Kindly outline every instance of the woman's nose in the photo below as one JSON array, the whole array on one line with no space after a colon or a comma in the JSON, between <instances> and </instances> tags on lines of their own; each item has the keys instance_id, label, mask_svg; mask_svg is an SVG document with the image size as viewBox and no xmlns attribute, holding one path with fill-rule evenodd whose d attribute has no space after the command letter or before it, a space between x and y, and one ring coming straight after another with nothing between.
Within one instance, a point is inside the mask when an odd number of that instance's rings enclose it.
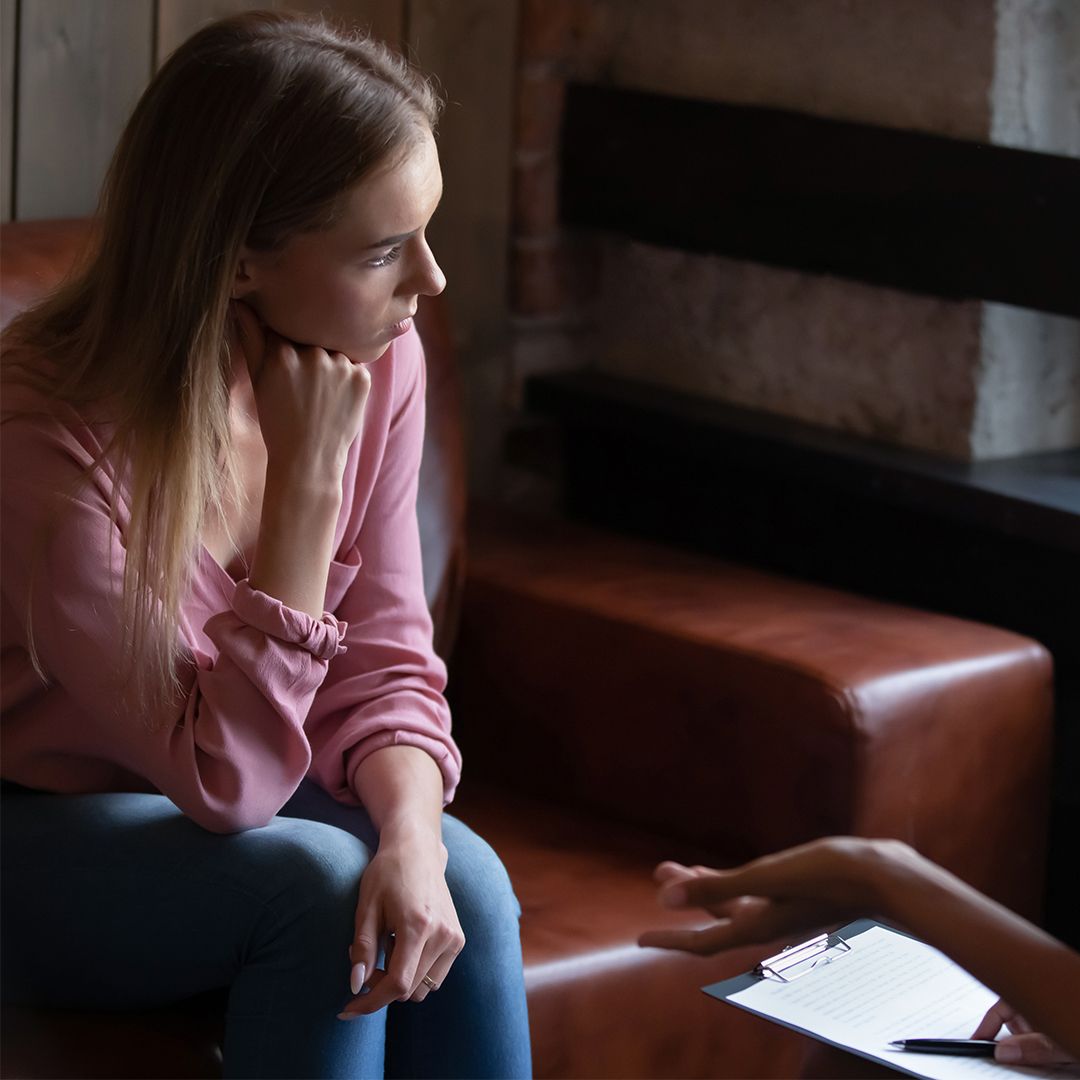
<instances>
[{"instance_id":1,"label":"woman's nose","mask_svg":"<svg viewBox=\"0 0 1080 1080\"><path fill-rule=\"evenodd\" d=\"M421 245L413 271L405 285L405 291L426 295L437 295L445 289L446 279L426 241Z\"/></svg>"},{"instance_id":2,"label":"woman's nose","mask_svg":"<svg viewBox=\"0 0 1080 1080\"><path fill-rule=\"evenodd\" d=\"M442 292L446 286L446 278L439 265L432 256L430 259L430 272L429 287L425 290L425 294L430 295L436 295Z\"/></svg>"}]
</instances>

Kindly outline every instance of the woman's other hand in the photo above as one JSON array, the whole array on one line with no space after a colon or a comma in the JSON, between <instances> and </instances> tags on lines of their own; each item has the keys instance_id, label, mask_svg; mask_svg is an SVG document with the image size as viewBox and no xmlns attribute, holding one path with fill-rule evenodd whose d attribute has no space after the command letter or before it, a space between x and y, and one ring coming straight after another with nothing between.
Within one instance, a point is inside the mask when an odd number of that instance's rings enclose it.
<instances>
[{"instance_id":1,"label":"woman's other hand","mask_svg":"<svg viewBox=\"0 0 1080 1080\"><path fill-rule=\"evenodd\" d=\"M786 935L802 933L861 915L884 911L883 872L922 862L921 857L899 841L837 837L820 840L758 859L738 868L724 871L669 862L658 865L654 877L660 887L658 899L663 906L674 908L702 907L720 921L702 930L660 930L644 933L638 940L640 945L683 950L703 955L742 945L767 943Z\"/></svg>"},{"instance_id":2,"label":"woman's other hand","mask_svg":"<svg viewBox=\"0 0 1080 1080\"><path fill-rule=\"evenodd\" d=\"M268 471L291 467L309 468L319 477L334 469L339 476L343 471L349 447L359 433L372 378L366 365L355 363L343 354L287 341L262 323L248 305L241 301L233 301L232 308L238 337L250 377L268 461Z\"/></svg>"},{"instance_id":3,"label":"woman's other hand","mask_svg":"<svg viewBox=\"0 0 1080 1080\"><path fill-rule=\"evenodd\" d=\"M1003 1000L999 1000L989 1010L970 1037L980 1039L995 1039L1003 1027L1010 1033L999 1040L995 1053L995 1060L1002 1063L1027 1066L1041 1066L1063 1064L1076 1064L1077 1060L1047 1036L1033 1030L1032 1025Z\"/></svg>"},{"instance_id":4,"label":"woman's other hand","mask_svg":"<svg viewBox=\"0 0 1080 1080\"><path fill-rule=\"evenodd\" d=\"M356 917L354 941L350 949L353 1000L339 1016L343 1019L374 1012L395 1001L420 1002L440 986L466 942L444 876L447 854L441 839L419 828L407 836L389 836L384 832L377 852L362 877ZM380 946L385 950L385 970L376 970Z\"/></svg>"}]
</instances>

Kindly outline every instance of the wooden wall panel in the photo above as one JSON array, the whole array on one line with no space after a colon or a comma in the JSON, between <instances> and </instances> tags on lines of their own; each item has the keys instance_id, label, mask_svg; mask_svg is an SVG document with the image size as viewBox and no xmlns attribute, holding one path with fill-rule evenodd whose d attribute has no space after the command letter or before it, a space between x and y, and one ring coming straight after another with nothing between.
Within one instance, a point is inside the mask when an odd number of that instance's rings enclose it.
<instances>
[{"instance_id":1,"label":"wooden wall panel","mask_svg":"<svg viewBox=\"0 0 1080 1080\"><path fill-rule=\"evenodd\" d=\"M333 21L348 26L364 27L373 34L397 48L402 40L405 18L405 0L314 0L278 0L278 6L303 12L324 13Z\"/></svg>"},{"instance_id":2,"label":"wooden wall panel","mask_svg":"<svg viewBox=\"0 0 1080 1080\"><path fill-rule=\"evenodd\" d=\"M255 4L245 0L157 0L157 22L155 67L159 67L173 50L188 37L207 22L249 9L273 7L273 3Z\"/></svg>"},{"instance_id":3,"label":"wooden wall panel","mask_svg":"<svg viewBox=\"0 0 1080 1080\"><path fill-rule=\"evenodd\" d=\"M261 3L248 0L158 0L157 62L159 66L172 50L206 22L245 10L256 9L283 9L309 13L324 13L332 20L346 25L367 27L377 36L396 46L401 41L404 19L404 0L265 0Z\"/></svg>"},{"instance_id":4,"label":"wooden wall panel","mask_svg":"<svg viewBox=\"0 0 1080 1080\"><path fill-rule=\"evenodd\" d=\"M95 208L100 183L120 132L149 75L154 11L152 0L21 0L18 37L17 148L15 167L15 216L21 219L84 215Z\"/></svg>"},{"instance_id":5,"label":"wooden wall panel","mask_svg":"<svg viewBox=\"0 0 1080 1080\"><path fill-rule=\"evenodd\" d=\"M13 148L15 109L15 43L17 0L0 0L0 221L10 220L12 214Z\"/></svg>"},{"instance_id":6,"label":"wooden wall panel","mask_svg":"<svg viewBox=\"0 0 1080 1080\"><path fill-rule=\"evenodd\" d=\"M463 369L469 421L470 482L477 493L490 493L497 481L503 389L509 362L509 324L507 302L514 71L518 9L517 0L410 0L406 34L411 57L441 81L447 103L441 122L439 140L445 186L443 202L430 228L431 244L448 278L448 295Z\"/></svg>"}]
</instances>

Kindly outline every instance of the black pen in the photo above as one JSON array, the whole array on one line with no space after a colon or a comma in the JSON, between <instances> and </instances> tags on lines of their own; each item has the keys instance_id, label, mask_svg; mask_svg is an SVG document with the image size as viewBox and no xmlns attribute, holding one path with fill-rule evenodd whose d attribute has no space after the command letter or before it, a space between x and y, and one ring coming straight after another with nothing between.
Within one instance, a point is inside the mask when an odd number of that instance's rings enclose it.
<instances>
[{"instance_id":1,"label":"black pen","mask_svg":"<svg viewBox=\"0 0 1080 1080\"><path fill-rule=\"evenodd\" d=\"M916 1038L892 1041L889 1045L896 1049L909 1052L966 1056L993 1057L997 1044L995 1040L982 1039Z\"/></svg>"}]
</instances>

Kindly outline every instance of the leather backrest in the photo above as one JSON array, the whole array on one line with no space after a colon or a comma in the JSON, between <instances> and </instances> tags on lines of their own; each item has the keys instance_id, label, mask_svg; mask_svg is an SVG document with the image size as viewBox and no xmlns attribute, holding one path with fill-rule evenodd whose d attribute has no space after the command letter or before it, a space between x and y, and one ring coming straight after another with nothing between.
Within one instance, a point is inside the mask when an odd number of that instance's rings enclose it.
<instances>
[{"instance_id":1,"label":"leather backrest","mask_svg":"<svg viewBox=\"0 0 1080 1080\"><path fill-rule=\"evenodd\" d=\"M445 302L438 297L422 299L416 322L425 346L428 366L427 425L417 508L424 562L425 594L435 622L435 646L440 655L448 658L456 630L464 572L465 475L460 387ZM62 278L89 237L90 222L85 219L13 222L0 227L0 327L52 289Z\"/></svg>"}]
</instances>

